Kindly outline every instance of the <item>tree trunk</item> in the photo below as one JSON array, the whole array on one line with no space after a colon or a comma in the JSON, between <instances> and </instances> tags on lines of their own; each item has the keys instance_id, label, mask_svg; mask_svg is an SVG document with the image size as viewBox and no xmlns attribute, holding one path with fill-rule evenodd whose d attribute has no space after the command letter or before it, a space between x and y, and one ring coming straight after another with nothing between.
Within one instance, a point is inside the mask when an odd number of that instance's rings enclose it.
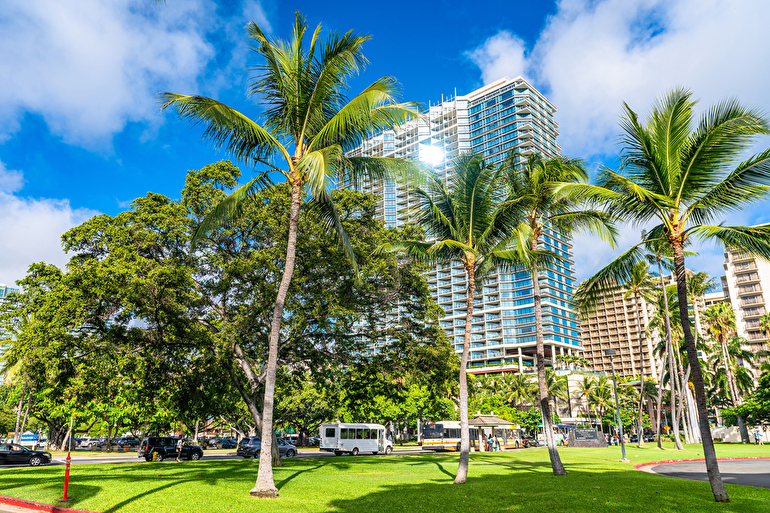
<instances>
[{"instance_id":1,"label":"tree trunk","mask_svg":"<svg viewBox=\"0 0 770 513\"><path fill-rule=\"evenodd\" d=\"M544 344L542 318L541 300L538 271L538 266L535 261L531 266L531 271L533 283L534 301L534 310L536 326L536 352L539 394L539 400L543 421L543 426L553 472L554 475L566 475L566 471L561 461L556 444L552 426L551 415L545 378ZM532 240L532 250L537 250L537 237Z\"/></svg>"},{"instance_id":2,"label":"tree trunk","mask_svg":"<svg viewBox=\"0 0 770 513\"><path fill-rule=\"evenodd\" d=\"M454 480L454 484L464 484L467 480L470 446L468 403L468 394L466 370L469 358L474 300L476 288L475 279L475 259L473 255L466 255L465 269L467 282L466 291L466 317L464 338L459 377L459 400L461 438L460 443L460 456L457 474Z\"/></svg>"},{"instance_id":3,"label":"tree trunk","mask_svg":"<svg viewBox=\"0 0 770 513\"><path fill-rule=\"evenodd\" d=\"M196 419L195 423L194 440L194 444L198 446L199 430L200 420Z\"/></svg>"},{"instance_id":4,"label":"tree trunk","mask_svg":"<svg viewBox=\"0 0 770 513\"><path fill-rule=\"evenodd\" d=\"M666 354L663 359L659 373L658 386L656 425L657 445L659 449L662 449L661 432L661 415L662 411L663 389L663 379L668 358Z\"/></svg>"},{"instance_id":5,"label":"tree trunk","mask_svg":"<svg viewBox=\"0 0 770 513\"><path fill-rule=\"evenodd\" d=\"M19 434L21 414L24 403L25 398L28 384L28 380L25 378L24 384L21 396L18 403L14 435L13 442L18 444L20 441L20 432Z\"/></svg>"},{"instance_id":6,"label":"tree trunk","mask_svg":"<svg viewBox=\"0 0 770 513\"><path fill-rule=\"evenodd\" d=\"M666 332L666 348L668 357L669 371L670 401L671 421L676 450L684 450L679 437L678 423L675 421L676 417L676 396L675 392L676 374L676 367L673 350L673 346L670 320L670 316L667 293L662 270L661 259L656 257L663 294L665 316L664 321Z\"/></svg>"},{"instance_id":7,"label":"tree trunk","mask_svg":"<svg viewBox=\"0 0 770 513\"><path fill-rule=\"evenodd\" d=\"M672 238L671 241L674 252L674 262L677 278L678 301L688 360L692 370L692 379L695 391L696 402L700 419L700 427L704 457L706 461L707 472L714 497L716 502L729 502L729 497L723 483L719 469L714 445L709 426L706 395L700 363L695 345L695 341L690 330L689 320L683 242L677 238Z\"/></svg>"},{"instance_id":8,"label":"tree trunk","mask_svg":"<svg viewBox=\"0 0 770 513\"><path fill-rule=\"evenodd\" d=\"M19 436L24 433L29 412L31 403L32 395L32 391L30 390L27 397L27 402L23 419L20 430L20 434Z\"/></svg>"},{"instance_id":9,"label":"tree trunk","mask_svg":"<svg viewBox=\"0 0 770 513\"><path fill-rule=\"evenodd\" d=\"M638 291L633 294L636 305L637 320L639 331L639 343L640 353L639 357L640 363L640 395L638 413L638 429L637 438L638 438L637 447L644 447L643 426L644 385L644 337L645 331L642 325L641 306L638 301Z\"/></svg>"},{"instance_id":10,"label":"tree trunk","mask_svg":"<svg viewBox=\"0 0 770 513\"><path fill-rule=\"evenodd\" d=\"M676 382L679 399L678 408L676 409L677 415L677 425L681 422L685 439L685 444L691 444L692 442L688 428L688 423L684 417L685 403L685 398L684 389L685 385L683 381L684 379L683 364L678 346L674 346L675 355L677 366L677 370L679 381Z\"/></svg>"},{"instance_id":11,"label":"tree trunk","mask_svg":"<svg viewBox=\"0 0 770 513\"><path fill-rule=\"evenodd\" d=\"M262 431L260 457L258 475L254 488L249 491L252 496L263 498L278 498L278 492L274 482L272 466L272 454L273 436L266 436L267 433L273 433L273 413L275 382L277 367L278 345L280 334L281 322L286 298L294 270L300 207L302 199L302 187L297 183L291 183L291 203L289 221L289 230L284 271L278 290L275 303L269 338L268 356L266 366L265 386L262 415Z\"/></svg>"}]
</instances>

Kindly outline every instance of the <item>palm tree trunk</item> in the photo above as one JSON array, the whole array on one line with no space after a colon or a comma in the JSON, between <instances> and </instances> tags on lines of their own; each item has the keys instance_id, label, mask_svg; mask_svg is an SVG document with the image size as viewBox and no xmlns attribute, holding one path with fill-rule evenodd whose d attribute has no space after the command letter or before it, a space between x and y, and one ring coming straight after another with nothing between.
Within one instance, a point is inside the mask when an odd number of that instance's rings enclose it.
<instances>
[{"instance_id":1,"label":"palm tree trunk","mask_svg":"<svg viewBox=\"0 0 770 513\"><path fill-rule=\"evenodd\" d=\"M20 430L20 433L23 434L25 430L31 403L32 399L32 391L30 391L27 398L27 402L23 419Z\"/></svg>"},{"instance_id":2,"label":"palm tree trunk","mask_svg":"<svg viewBox=\"0 0 770 513\"><path fill-rule=\"evenodd\" d=\"M554 475L566 475L566 471L560 459L552 427L551 415L545 378L544 345L543 334L541 300L538 271L538 267L535 261L531 267L531 272L533 284L534 300L534 308L536 327L536 347L538 380L539 390L539 399L543 420L543 425L551 463ZM537 248L537 239L535 238L532 243L532 249L534 252Z\"/></svg>"},{"instance_id":3,"label":"palm tree trunk","mask_svg":"<svg viewBox=\"0 0 770 513\"><path fill-rule=\"evenodd\" d=\"M289 228L284 272L277 292L269 338L268 355L266 365L265 387L262 414L262 429L260 455L258 475L254 488L249 491L252 496L264 498L278 498L278 491L274 483L273 472L272 450L273 440L273 416L275 381L277 368L278 343L280 335L281 322L286 298L294 270L300 207L302 199L302 187L297 183L291 183L291 203L289 221Z\"/></svg>"},{"instance_id":4,"label":"palm tree trunk","mask_svg":"<svg viewBox=\"0 0 770 513\"><path fill-rule=\"evenodd\" d=\"M671 417L674 440L676 450L684 450L679 437L678 423L676 421L676 399L675 395L676 371L676 365L673 353L673 347L667 291L663 277L662 267L660 258L656 257L663 294L664 304L664 312L665 314L664 321L666 333L666 345L669 367L670 405Z\"/></svg>"},{"instance_id":5,"label":"palm tree trunk","mask_svg":"<svg viewBox=\"0 0 770 513\"><path fill-rule=\"evenodd\" d=\"M460 415L461 433L459 465L454 484L464 484L467 480L470 446L468 404L468 393L466 372L470 349L472 320L476 287L475 280L475 261L472 255L466 257L465 267L467 283L466 290L466 317L463 348L459 377Z\"/></svg>"},{"instance_id":6,"label":"palm tree trunk","mask_svg":"<svg viewBox=\"0 0 770 513\"><path fill-rule=\"evenodd\" d=\"M656 419L657 443L658 448L662 450L661 431L661 418L662 410L663 388L663 378L665 374L665 370L668 360L667 355L664 355L663 361L661 365L658 382L657 411Z\"/></svg>"},{"instance_id":7,"label":"palm tree trunk","mask_svg":"<svg viewBox=\"0 0 770 513\"><path fill-rule=\"evenodd\" d=\"M638 431L637 438L638 438L637 447L644 447L643 430L643 416L644 394L644 329L642 325L641 306L638 301L638 292L634 292L634 298L636 305L636 312L639 331L639 345L640 353L639 357L640 365L640 396L638 414Z\"/></svg>"},{"instance_id":8,"label":"palm tree trunk","mask_svg":"<svg viewBox=\"0 0 770 513\"><path fill-rule=\"evenodd\" d=\"M674 346L677 369L678 380L676 383L677 389L677 393L679 397L679 401L677 409L677 424L681 422L685 439L685 444L691 444L692 442L688 428L688 423L684 417L685 403L684 386L685 388L684 380L683 363L681 359L681 354L679 351L678 346Z\"/></svg>"},{"instance_id":9,"label":"palm tree trunk","mask_svg":"<svg viewBox=\"0 0 770 513\"><path fill-rule=\"evenodd\" d=\"M706 461L707 472L714 497L716 502L729 502L729 498L720 474L714 445L709 426L706 396L702 373L693 336L690 329L689 320L683 243L672 235L671 242L674 252L674 262L677 279L678 302L680 310L680 315L688 359L692 369L692 379L695 391L696 402L700 419L700 427L704 457Z\"/></svg>"}]
</instances>

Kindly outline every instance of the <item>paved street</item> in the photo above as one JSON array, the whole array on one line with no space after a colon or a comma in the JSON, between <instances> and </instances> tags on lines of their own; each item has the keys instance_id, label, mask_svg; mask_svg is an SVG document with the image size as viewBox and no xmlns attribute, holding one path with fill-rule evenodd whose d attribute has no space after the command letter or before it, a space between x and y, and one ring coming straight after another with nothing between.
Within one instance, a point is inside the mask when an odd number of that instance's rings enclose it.
<instances>
[{"instance_id":1,"label":"paved street","mask_svg":"<svg viewBox=\"0 0 770 513\"><path fill-rule=\"evenodd\" d=\"M746 485L758 487L770 488L770 460L724 460L719 462L720 472L725 483ZM644 468L645 471L669 476L695 480L708 481L705 462L681 462L656 465Z\"/></svg>"},{"instance_id":2,"label":"paved street","mask_svg":"<svg viewBox=\"0 0 770 513\"><path fill-rule=\"evenodd\" d=\"M73 453L71 459L71 465L115 463L139 462L143 460L137 457L135 453L129 456L90 456ZM219 451L215 452L211 451L204 451L204 456L203 461L212 460L242 459L233 452L224 453ZM303 451L298 454L298 458L334 457L333 453L315 450L313 451ZM420 447L398 447L394 448L394 454L408 454L427 453L432 451L423 451ZM65 465L65 459L63 458L55 458L51 465ZM0 466L0 469L16 467L25 465L7 465L5 466ZM170 462L175 463L173 458L162 463Z\"/></svg>"}]
</instances>

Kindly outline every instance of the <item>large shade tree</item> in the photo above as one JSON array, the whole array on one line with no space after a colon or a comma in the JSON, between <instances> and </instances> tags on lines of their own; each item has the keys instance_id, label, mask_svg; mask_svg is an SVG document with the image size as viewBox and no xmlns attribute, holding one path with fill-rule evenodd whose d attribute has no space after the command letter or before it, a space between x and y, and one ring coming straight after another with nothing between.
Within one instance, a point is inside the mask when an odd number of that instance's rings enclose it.
<instances>
[{"instance_id":1,"label":"large shade tree","mask_svg":"<svg viewBox=\"0 0 770 513\"><path fill-rule=\"evenodd\" d=\"M406 161L384 158L348 158L345 154L373 134L400 124L417 116L414 105L395 102L396 81L390 77L380 78L351 99L347 95L347 83L367 62L361 47L370 38L351 31L341 34L331 32L322 43L320 24L307 40L308 26L302 16L297 12L292 38L285 40L268 37L256 23L250 22L247 27L252 49L262 61L252 69L250 93L263 108L259 122L216 100L204 96L162 93L162 109L174 109L180 117L204 127L204 137L217 148L224 149L239 161L255 165L261 172L221 202L201 223L196 238L200 237L238 215L254 189L265 184L270 173L280 175L288 182L291 199L288 236L283 271L273 310L265 372L262 424L263 433L272 433L275 380L282 317L295 266L296 247L301 203L312 202L315 206L314 212L333 226L354 268L354 255L329 192L343 175L355 181L365 176L376 178L392 177L410 166ZM251 494L258 497L277 497L278 493L273 477L271 457L272 436L263 436L257 480Z\"/></svg>"},{"instance_id":2,"label":"large shade tree","mask_svg":"<svg viewBox=\"0 0 770 513\"><path fill-rule=\"evenodd\" d=\"M741 156L754 142L757 135L770 133L769 121L759 112L744 107L734 100L726 100L706 110L695 127L693 110L696 104L689 90L675 89L666 94L654 105L646 123L626 104L621 124L624 133L621 169L617 172L605 168L597 185L567 185L566 190L603 204L609 212L637 225L658 222L647 235L647 241L662 241L670 246L675 270L681 322L694 387L709 481L716 502L728 502L729 497L723 484L709 427L703 376L689 319L684 247L691 241L719 241L727 247L770 259L770 225L751 227L727 226L718 222L723 215L770 197L770 149L739 162ZM643 258L642 242L629 249L590 279L591 286L598 291L609 282L626 281L635 263Z\"/></svg>"},{"instance_id":3,"label":"large shade tree","mask_svg":"<svg viewBox=\"0 0 770 513\"><path fill-rule=\"evenodd\" d=\"M512 198L516 203L521 215L521 223L517 229L517 251L530 273L533 285L536 332L536 353L540 408L544 418L544 429L553 471L557 475L567 474L558 453L552 426L545 370L545 357L540 278L545 266L561 264L564 257L560 252L538 250L546 243L546 237L552 237L557 232L562 236L569 236L582 231L596 234L614 246L616 235L613 215L585 207L578 197L569 193L556 192L559 185L585 183L588 179L587 172L580 162L566 157L547 158L539 154L532 154L522 161L519 154L510 154L503 165L504 176Z\"/></svg>"}]
</instances>

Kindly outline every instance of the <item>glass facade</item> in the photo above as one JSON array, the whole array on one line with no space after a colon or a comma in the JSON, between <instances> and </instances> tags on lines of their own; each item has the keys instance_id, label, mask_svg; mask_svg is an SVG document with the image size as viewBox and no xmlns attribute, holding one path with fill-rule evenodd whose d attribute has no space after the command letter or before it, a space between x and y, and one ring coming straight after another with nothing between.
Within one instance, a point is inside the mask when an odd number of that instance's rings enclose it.
<instances>
[{"instance_id":1,"label":"glass facade","mask_svg":"<svg viewBox=\"0 0 770 513\"><path fill-rule=\"evenodd\" d=\"M8 295L12 293L18 293L20 289L10 287L3 284L0 284L0 299L3 299Z\"/></svg>"},{"instance_id":2,"label":"glass facade","mask_svg":"<svg viewBox=\"0 0 770 513\"><path fill-rule=\"evenodd\" d=\"M555 108L546 98L522 78L510 79L506 77L466 95L442 100L438 105L429 105L424 118L372 137L350 152L350 156L380 156L419 159L429 164L446 180L453 159L461 153L481 154L488 162L498 163L512 150L524 155L538 151L547 157L557 155L560 149L556 142L558 126L553 119ZM527 271L505 272L498 270L485 276L475 298L469 367L471 371L518 369L524 371L534 368L535 340L532 281ZM540 272L546 357L550 360L557 354L570 354L582 350L579 325L571 303L574 281L571 240L563 234L549 229L540 242L546 248L563 256L562 262ZM462 350L466 303L466 283L464 269L458 260L436 266L425 274L434 297L447 314L440 322L453 341L458 352ZM409 221L409 209L419 206L419 200L397 185L385 182L372 182L359 185L361 190L379 195L378 214L387 225L398 226ZM343 179L341 187L351 187L350 182Z\"/></svg>"}]
</instances>

